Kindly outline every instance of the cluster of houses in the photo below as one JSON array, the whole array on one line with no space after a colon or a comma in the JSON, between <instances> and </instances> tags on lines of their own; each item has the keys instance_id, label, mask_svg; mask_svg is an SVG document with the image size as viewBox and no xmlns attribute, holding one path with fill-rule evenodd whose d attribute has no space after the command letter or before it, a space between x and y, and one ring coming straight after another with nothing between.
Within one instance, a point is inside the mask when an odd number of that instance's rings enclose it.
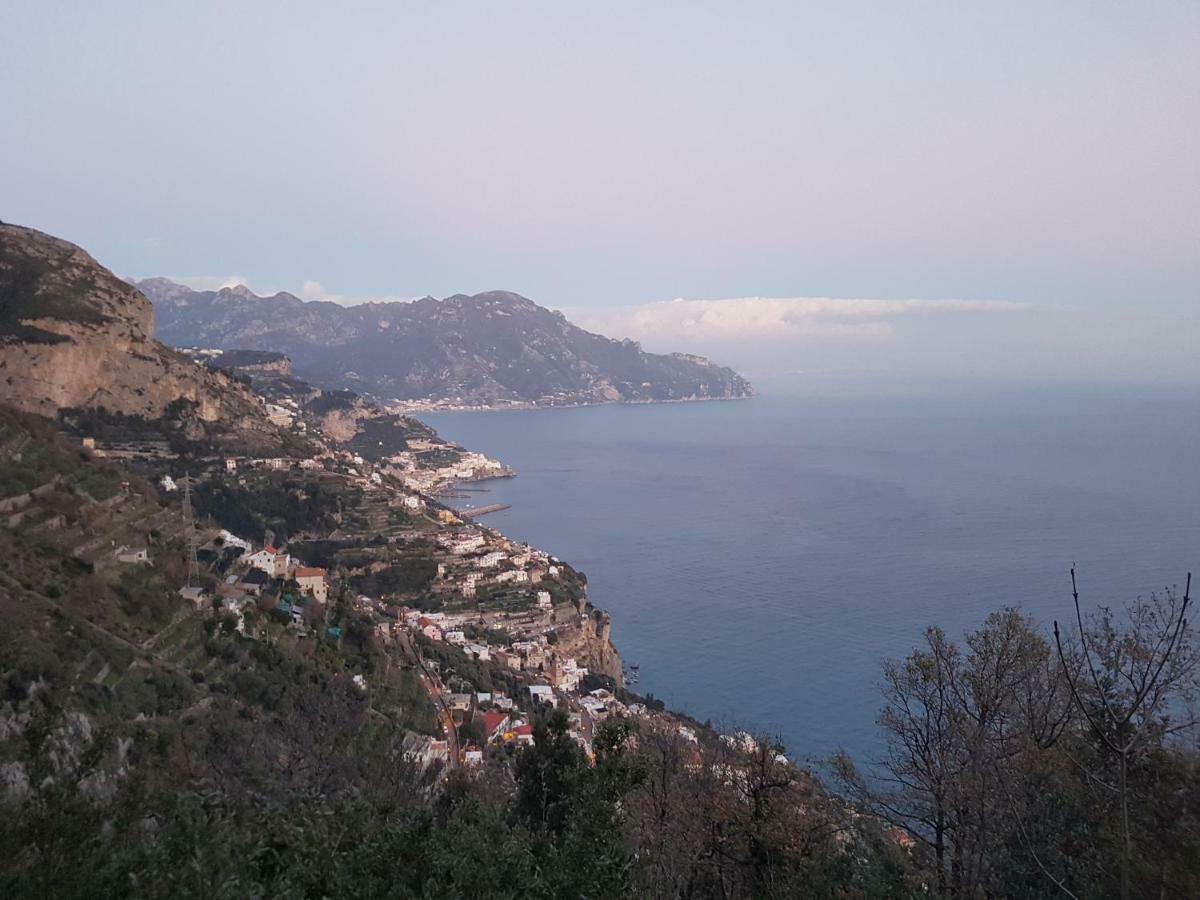
<instances>
[{"instance_id":1,"label":"cluster of houses","mask_svg":"<svg viewBox=\"0 0 1200 900\"><path fill-rule=\"evenodd\" d=\"M498 645L477 637L469 638L464 627L471 617L400 609L395 628L406 628L432 641L443 642L459 647L467 658L504 667L528 678L517 701L500 692L472 693L444 692L443 699L457 723L480 722L484 746L500 746L532 742L532 727L521 709L533 711L546 708L560 708L567 712L571 735L590 755L595 728L608 716L645 713L644 709L629 708L603 687L587 691L583 682L589 670L572 657L559 654L545 634L536 634ZM466 750L462 760L468 764L482 760L471 755L475 751Z\"/></svg>"},{"instance_id":2,"label":"cluster of houses","mask_svg":"<svg viewBox=\"0 0 1200 900\"><path fill-rule=\"evenodd\" d=\"M458 726L470 724L468 732L481 738L479 746L461 747L456 763L482 763L486 749L533 742L532 713L546 707L557 707L568 713L572 734L589 753L595 726L607 716L629 712L607 689L584 690L588 669L569 653L558 652L542 626L554 619L554 600L563 590L548 581L560 577L560 564L550 555L475 524L464 524L442 509L447 527L436 533L437 576L432 590L451 608L458 599L462 612L422 612L393 607L363 595L354 602L360 610L373 614L378 636L388 643L402 628L459 647L466 658L519 674L508 683L523 685L512 698L501 692L452 693L439 685L430 688ZM244 611L252 607L284 614L302 634L315 627L323 633L337 631L319 616L331 596L328 572L292 556L285 547L252 544L225 530L201 551L204 564L220 579L215 591L221 610L236 614L238 631L245 631ZM427 508L425 495L452 481L477 480L509 473L500 463L481 454L457 450L454 464L430 469L426 452L450 448L440 442L409 440L409 449L390 458L380 467L352 452L327 448L311 459L227 457L224 462L226 472L318 469L337 473L366 488L388 492L387 505L417 514ZM479 610L467 601L493 584L515 589L515 597L528 597L528 606L517 604L526 627L516 626L503 644L495 643L496 630L489 641L465 626L480 619ZM423 764L448 761L456 742L410 733L404 748ZM191 586L179 592L198 607L216 605L210 592ZM163 490L181 487L164 479Z\"/></svg>"},{"instance_id":3,"label":"cluster of houses","mask_svg":"<svg viewBox=\"0 0 1200 900\"><path fill-rule=\"evenodd\" d=\"M468 451L458 451L456 459L453 463L437 467L423 466L418 455L426 451L446 449L449 445L431 441L409 439L407 443L408 450L391 455L386 461L391 472L410 490L427 493L435 491L447 483L456 482L477 481L512 474L503 464L480 453Z\"/></svg>"},{"instance_id":4,"label":"cluster of houses","mask_svg":"<svg viewBox=\"0 0 1200 900\"><path fill-rule=\"evenodd\" d=\"M589 670L561 646L544 627L551 620L554 605L552 591L536 587L560 575L555 558L475 524L443 529L437 538L443 561L438 564L438 579L445 589L466 598L484 583L530 585L535 602L529 617L503 618L508 628L474 629L481 620L478 608L430 612L395 607L362 595L354 601L359 610L374 615L377 635L387 644L403 629L459 648L465 658L510 672L516 677L493 679L508 684L507 690L478 691L459 673L445 672L456 684L454 691L437 679L429 685L433 700L443 709L454 732L440 737L410 733L404 738L404 752L416 765L480 766L490 757L534 743L534 719L538 712L555 707L567 715L569 734L591 758L594 738L601 723L610 716L656 716L640 704L625 704L611 691L588 679ZM237 615L237 629L245 634L244 611L251 607L284 613L302 634L315 627L332 636L339 630L312 615L329 602L329 573L292 556L286 548L254 545L225 530L204 549L206 563L221 579L216 590L222 610ZM213 604L211 595L198 587L186 587L179 592L198 608ZM396 489L394 500L417 510L421 498ZM337 467L370 471L350 456ZM366 691L366 679L356 675L355 684ZM433 659L422 664L440 670Z\"/></svg>"},{"instance_id":5,"label":"cluster of houses","mask_svg":"<svg viewBox=\"0 0 1200 900\"><path fill-rule=\"evenodd\" d=\"M270 546L266 546L247 557L247 562L250 568L238 584L253 587L263 583L263 575L269 580L294 580L302 594L311 596L320 603L326 602L328 597L328 589L325 569L303 565L287 553ZM258 572L263 574L254 576L252 572Z\"/></svg>"},{"instance_id":6,"label":"cluster of houses","mask_svg":"<svg viewBox=\"0 0 1200 900\"><path fill-rule=\"evenodd\" d=\"M245 633L244 611L253 606L262 609L275 609L289 617L295 625L303 624L307 611L327 602L329 595L329 585L326 569L308 566L284 550L267 545L255 550L251 543L223 529L211 543L198 552L198 556L220 579L215 591L220 607L237 617L237 631ZM211 605L214 599L208 591L196 586L188 586L180 590L179 594L198 608Z\"/></svg>"},{"instance_id":7,"label":"cluster of houses","mask_svg":"<svg viewBox=\"0 0 1200 900\"><path fill-rule=\"evenodd\" d=\"M534 744L533 715L549 707L559 707L566 710L569 734L591 757L593 740L600 723L608 716L629 714L629 709L619 702L611 692L602 688L586 693L569 696L558 693L548 685L535 683L525 686L522 697L516 700L500 692L445 693L443 700L454 719L456 729L469 724L479 742L464 746L461 752L462 762L469 766L481 764L488 749L517 748Z\"/></svg>"},{"instance_id":8,"label":"cluster of houses","mask_svg":"<svg viewBox=\"0 0 1200 900\"><path fill-rule=\"evenodd\" d=\"M463 598L474 598L484 584L539 585L544 579L556 577L559 573L559 567L554 559L543 552L522 544L514 542L475 526L466 526L461 528L446 531L439 539L440 546L449 554L450 560L443 563L439 571L440 579L454 583ZM541 590L535 592L538 608L549 609L551 605L551 592Z\"/></svg>"},{"instance_id":9,"label":"cluster of houses","mask_svg":"<svg viewBox=\"0 0 1200 900\"><path fill-rule=\"evenodd\" d=\"M541 677L553 687L562 691L574 691L589 671L579 665L573 657L563 657L556 653L545 634L535 634L524 640L515 640L503 646L496 646L477 640L470 640L459 626L470 617L451 616L445 613L402 610L396 627L406 627L433 641L442 641L461 648L468 658L486 662L493 661L511 670Z\"/></svg>"}]
</instances>

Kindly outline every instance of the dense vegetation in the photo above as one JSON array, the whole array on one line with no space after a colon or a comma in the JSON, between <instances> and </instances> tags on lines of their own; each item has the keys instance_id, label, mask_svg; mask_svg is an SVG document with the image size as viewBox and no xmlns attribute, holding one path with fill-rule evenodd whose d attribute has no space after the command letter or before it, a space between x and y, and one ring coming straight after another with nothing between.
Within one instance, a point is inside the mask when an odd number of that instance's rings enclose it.
<instances>
[{"instance_id":1,"label":"dense vegetation","mask_svg":"<svg viewBox=\"0 0 1200 900\"><path fill-rule=\"evenodd\" d=\"M437 564L433 560L424 558L413 558L377 571L371 571L359 576L355 576L350 580L356 590L373 596L382 597L416 594L423 591L429 587L437 573Z\"/></svg>"},{"instance_id":2,"label":"dense vegetation","mask_svg":"<svg viewBox=\"0 0 1200 900\"><path fill-rule=\"evenodd\" d=\"M0 467L0 499L22 494L47 483L56 477L73 476L85 467L85 455L81 449L72 453L59 442L51 424L32 416L24 415L0 406Z\"/></svg>"},{"instance_id":3,"label":"dense vegetation","mask_svg":"<svg viewBox=\"0 0 1200 900\"><path fill-rule=\"evenodd\" d=\"M476 778L456 773L431 800L419 774L383 749L363 771L363 789L351 793L315 780L277 800L254 800L218 790L157 792L131 782L106 805L96 806L60 784L37 792L20 816L0 822L0 887L7 896L105 897L609 897L673 895L672 879L694 896L903 896L916 883L905 858L871 830L842 841L823 800L801 814L790 800L796 795L818 798L775 763L773 751L730 768L746 778L742 785L686 775L672 740L644 739L635 750L630 729L617 722L598 735L594 766L566 733L566 718L558 713L537 727L534 746L517 756L510 783L496 769ZM646 841L642 856L633 856L634 841Z\"/></svg>"},{"instance_id":4,"label":"dense vegetation","mask_svg":"<svg viewBox=\"0 0 1200 900\"><path fill-rule=\"evenodd\" d=\"M211 517L223 527L245 538L260 542L265 540L268 530L283 544L291 535L327 533L335 528L343 505L343 491L331 490L312 480L283 478L278 480L260 479L251 485L243 485L233 481L212 479L200 483L195 490L193 501L198 512Z\"/></svg>"},{"instance_id":5,"label":"dense vegetation","mask_svg":"<svg viewBox=\"0 0 1200 900\"><path fill-rule=\"evenodd\" d=\"M359 421L359 431L345 446L369 459L379 459L407 449L409 440L439 440L437 433L431 428L418 420L405 416L385 415L366 419ZM455 462L459 458L456 453Z\"/></svg>"}]
</instances>

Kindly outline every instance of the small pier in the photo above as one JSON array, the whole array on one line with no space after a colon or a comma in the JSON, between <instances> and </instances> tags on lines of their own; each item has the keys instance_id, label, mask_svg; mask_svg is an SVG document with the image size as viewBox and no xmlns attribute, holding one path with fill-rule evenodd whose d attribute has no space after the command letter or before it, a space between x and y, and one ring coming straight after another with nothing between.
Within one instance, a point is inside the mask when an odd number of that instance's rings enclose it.
<instances>
[{"instance_id":1,"label":"small pier","mask_svg":"<svg viewBox=\"0 0 1200 900\"><path fill-rule=\"evenodd\" d=\"M455 509L454 512L459 518L468 519L472 519L509 509L511 508L511 504L492 504L487 506L459 509Z\"/></svg>"}]
</instances>

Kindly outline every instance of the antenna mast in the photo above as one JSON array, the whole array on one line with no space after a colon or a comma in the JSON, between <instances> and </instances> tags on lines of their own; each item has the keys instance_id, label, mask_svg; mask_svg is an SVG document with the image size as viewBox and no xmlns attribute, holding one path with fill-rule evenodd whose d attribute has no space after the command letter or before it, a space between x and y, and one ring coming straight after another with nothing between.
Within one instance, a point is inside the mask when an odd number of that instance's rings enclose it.
<instances>
[{"instance_id":1,"label":"antenna mast","mask_svg":"<svg viewBox=\"0 0 1200 900\"><path fill-rule=\"evenodd\" d=\"M187 556L187 587L193 587L199 575L197 537L191 500L191 476L185 473L183 480L184 484L182 503L182 514Z\"/></svg>"}]
</instances>

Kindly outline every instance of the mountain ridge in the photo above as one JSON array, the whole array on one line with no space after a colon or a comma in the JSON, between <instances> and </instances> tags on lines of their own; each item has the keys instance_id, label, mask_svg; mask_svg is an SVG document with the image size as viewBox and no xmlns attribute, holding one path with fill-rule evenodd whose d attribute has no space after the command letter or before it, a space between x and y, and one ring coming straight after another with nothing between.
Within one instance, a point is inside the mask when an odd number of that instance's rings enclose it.
<instances>
[{"instance_id":1,"label":"mountain ridge","mask_svg":"<svg viewBox=\"0 0 1200 900\"><path fill-rule=\"evenodd\" d=\"M260 297L241 285L200 292L160 277L133 282L154 302L162 338L175 346L278 351L291 357L300 376L325 386L352 389L381 401L456 401L468 406L520 403L552 405L738 398L753 395L749 382L732 370L692 354L647 354L636 341L611 339L574 326L564 315L509 290L343 306L328 300L304 300L286 292Z\"/></svg>"},{"instance_id":2,"label":"mountain ridge","mask_svg":"<svg viewBox=\"0 0 1200 900\"><path fill-rule=\"evenodd\" d=\"M223 374L204 369L155 339L155 309L141 291L121 280L76 244L32 228L0 222L0 402L53 420L78 412L162 423L195 439L208 438L225 445L281 446L286 439L268 420L253 393Z\"/></svg>"}]
</instances>

